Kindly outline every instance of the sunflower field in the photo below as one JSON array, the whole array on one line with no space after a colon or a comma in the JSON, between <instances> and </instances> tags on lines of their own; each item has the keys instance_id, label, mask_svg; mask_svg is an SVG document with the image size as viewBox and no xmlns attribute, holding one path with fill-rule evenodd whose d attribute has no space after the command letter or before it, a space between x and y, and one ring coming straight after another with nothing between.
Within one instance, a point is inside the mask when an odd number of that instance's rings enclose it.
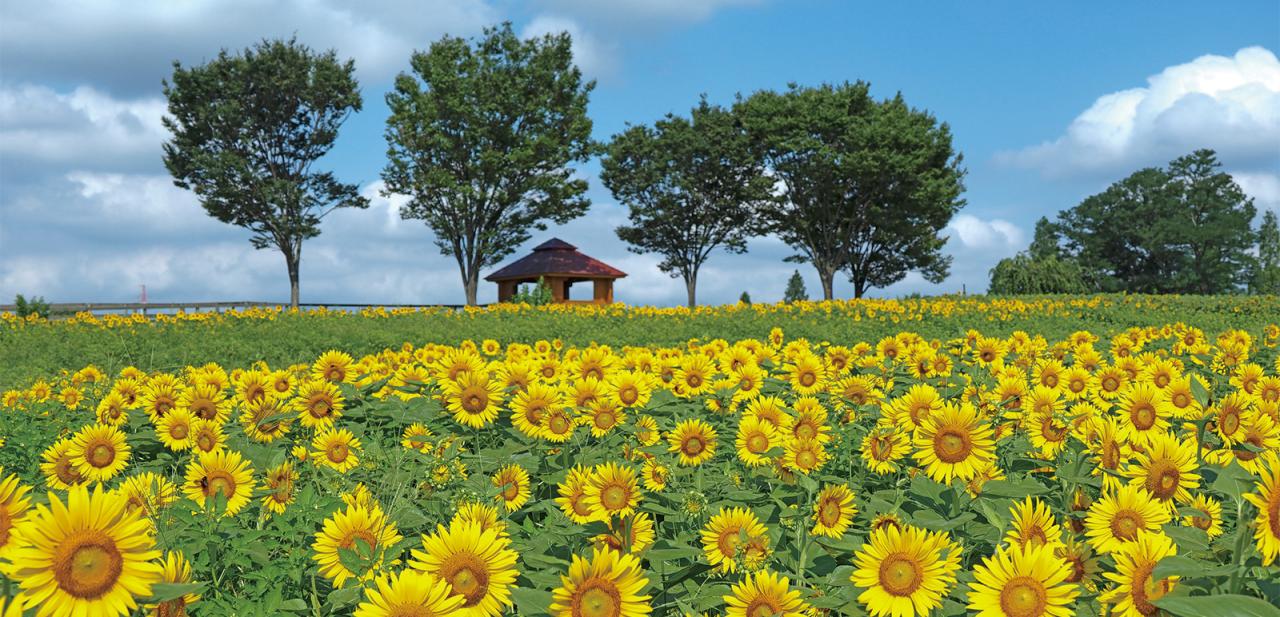
<instances>
[{"instance_id":1,"label":"sunflower field","mask_svg":"<svg viewBox=\"0 0 1280 617\"><path fill-rule=\"evenodd\" d=\"M750 310L750 327L775 323L755 337L696 336L676 343L593 344L574 337L483 336L447 343L405 343L361 354L341 346L289 362L204 362L178 367L81 365L5 385L0 403L0 615L270 615L614 617L671 616L790 617L828 615L1280 615L1280 326L1260 320L1209 330L1184 323L1116 327L1112 322L1060 333L1008 328L1003 317L948 334L928 319L869 319L893 331L864 339L817 336L780 309ZM10 334L86 326L10 322ZM117 332L153 326L139 322L87 327Z\"/></svg>"}]
</instances>

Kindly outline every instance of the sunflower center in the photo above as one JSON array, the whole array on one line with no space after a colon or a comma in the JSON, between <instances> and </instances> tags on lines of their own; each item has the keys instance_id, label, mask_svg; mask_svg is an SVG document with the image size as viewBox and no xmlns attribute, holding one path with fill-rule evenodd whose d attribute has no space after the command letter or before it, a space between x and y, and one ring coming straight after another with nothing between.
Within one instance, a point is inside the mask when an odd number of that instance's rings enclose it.
<instances>
[{"instance_id":1,"label":"sunflower center","mask_svg":"<svg viewBox=\"0 0 1280 617\"><path fill-rule=\"evenodd\" d=\"M465 597L464 607L470 607L476 605L483 599L487 592L489 579L487 570L481 562L473 555L464 554L455 556L451 561L445 563L442 569L442 578L450 582L455 594L461 595Z\"/></svg>"},{"instance_id":2,"label":"sunflower center","mask_svg":"<svg viewBox=\"0 0 1280 617\"><path fill-rule=\"evenodd\" d=\"M772 617L780 614L784 614L784 608L772 597L764 595L755 598L745 609L745 615L748 617Z\"/></svg>"},{"instance_id":3,"label":"sunflower center","mask_svg":"<svg viewBox=\"0 0 1280 617\"><path fill-rule=\"evenodd\" d=\"M1023 536L1025 543L1034 546L1041 546L1048 543L1048 538L1043 528L1037 524L1024 531Z\"/></svg>"},{"instance_id":4,"label":"sunflower center","mask_svg":"<svg viewBox=\"0 0 1280 617\"><path fill-rule=\"evenodd\" d=\"M1234 455L1237 459L1247 462L1252 460L1258 457L1259 453L1243 448L1237 448L1232 450ZM1262 439L1257 435L1249 435L1243 441L1264 450Z\"/></svg>"},{"instance_id":5,"label":"sunflower center","mask_svg":"<svg viewBox=\"0 0 1280 617\"><path fill-rule=\"evenodd\" d=\"M61 482L68 485L75 485L80 483L85 479L73 465L71 459L67 456L63 456L56 461L55 466L55 472Z\"/></svg>"},{"instance_id":6,"label":"sunflower center","mask_svg":"<svg viewBox=\"0 0 1280 617\"><path fill-rule=\"evenodd\" d=\"M1180 472L1171 462L1164 460L1158 460L1153 463L1145 483L1146 488L1155 496L1163 500L1171 499L1179 488Z\"/></svg>"},{"instance_id":7,"label":"sunflower center","mask_svg":"<svg viewBox=\"0 0 1280 617\"><path fill-rule=\"evenodd\" d=\"M573 599L571 615L575 617L617 617L622 615L622 602L620 592L612 582L596 578L586 582Z\"/></svg>"},{"instance_id":8,"label":"sunflower center","mask_svg":"<svg viewBox=\"0 0 1280 617\"><path fill-rule=\"evenodd\" d=\"M345 461L349 454L349 449L347 445L342 443L336 443L329 446L326 450L326 455L329 460L334 463L340 463Z\"/></svg>"},{"instance_id":9,"label":"sunflower center","mask_svg":"<svg viewBox=\"0 0 1280 617\"><path fill-rule=\"evenodd\" d=\"M736 554L738 546L741 540L739 536L740 527L730 527L722 531L718 539L717 546L721 554L727 558L732 559Z\"/></svg>"},{"instance_id":10,"label":"sunflower center","mask_svg":"<svg viewBox=\"0 0 1280 617\"><path fill-rule=\"evenodd\" d=\"M84 530L71 533L54 552L52 563L54 577L61 589L76 598L92 600L101 597L115 586L123 571L123 558L114 541L100 530Z\"/></svg>"},{"instance_id":11,"label":"sunflower center","mask_svg":"<svg viewBox=\"0 0 1280 617\"><path fill-rule=\"evenodd\" d=\"M813 439L817 434L817 430L811 425L806 423L798 424L794 432L796 439L805 440Z\"/></svg>"},{"instance_id":12,"label":"sunflower center","mask_svg":"<svg viewBox=\"0 0 1280 617\"><path fill-rule=\"evenodd\" d=\"M201 432L196 439L197 446L203 451L210 451L216 443L212 435L205 432Z\"/></svg>"},{"instance_id":13,"label":"sunflower center","mask_svg":"<svg viewBox=\"0 0 1280 617\"><path fill-rule=\"evenodd\" d=\"M461 397L461 405L464 410L469 413L476 414L482 413L486 408L488 403L488 397L487 392L477 387L469 387L463 393Z\"/></svg>"},{"instance_id":14,"label":"sunflower center","mask_svg":"<svg viewBox=\"0 0 1280 617\"><path fill-rule=\"evenodd\" d=\"M1109 469L1117 469L1121 455L1119 446L1113 441L1108 441L1103 447L1102 458L1101 462L1103 467Z\"/></svg>"},{"instance_id":15,"label":"sunflower center","mask_svg":"<svg viewBox=\"0 0 1280 617\"><path fill-rule=\"evenodd\" d=\"M796 452L795 459L796 466L801 469L811 469L817 464L817 457L815 453L807 449Z\"/></svg>"},{"instance_id":16,"label":"sunflower center","mask_svg":"<svg viewBox=\"0 0 1280 617\"><path fill-rule=\"evenodd\" d=\"M548 423L547 423L552 433L559 435L567 433L571 426L566 417L560 414L556 414L549 417Z\"/></svg>"},{"instance_id":17,"label":"sunflower center","mask_svg":"<svg viewBox=\"0 0 1280 617\"><path fill-rule=\"evenodd\" d=\"M327 381L343 381L345 376L345 369L335 365L329 365L324 374Z\"/></svg>"},{"instance_id":18,"label":"sunflower center","mask_svg":"<svg viewBox=\"0 0 1280 617\"><path fill-rule=\"evenodd\" d=\"M179 422L171 426L169 433L170 433L170 437L176 440L182 440L186 439L189 433L189 427L184 423Z\"/></svg>"},{"instance_id":19,"label":"sunflower center","mask_svg":"<svg viewBox=\"0 0 1280 617\"><path fill-rule=\"evenodd\" d=\"M1280 539L1280 490L1273 489L1267 505L1267 510L1269 514L1268 521L1268 525L1272 538Z\"/></svg>"},{"instance_id":20,"label":"sunflower center","mask_svg":"<svg viewBox=\"0 0 1280 617\"><path fill-rule=\"evenodd\" d=\"M206 497L211 497L220 492L226 499L231 499L235 493L237 484L235 479L228 473L221 471L215 471L209 473L205 480L205 484L203 492Z\"/></svg>"},{"instance_id":21,"label":"sunflower center","mask_svg":"<svg viewBox=\"0 0 1280 617\"><path fill-rule=\"evenodd\" d=\"M1018 576L1007 582L1000 593L1000 604L1005 614L1011 617L1036 617L1044 614L1047 607L1047 594L1042 582L1028 576Z\"/></svg>"},{"instance_id":22,"label":"sunflower center","mask_svg":"<svg viewBox=\"0 0 1280 617\"><path fill-rule=\"evenodd\" d=\"M88 463L94 467L101 468L109 465L115 460L115 450L109 443L98 443L87 449L85 458Z\"/></svg>"},{"instance_id":23,"label":"sunflower center","mask_svg":"<svg viewBox=\"0 0 1280 617\"><path fill-rule=\"evenodd\" d=\"M513 481L508 481L503 484L503 489L501 494L504 501L513 501L519 496L519 486L517 482Z\"/></svg>"},{"instance_id":24,"label":"sunflower center","mask_svg":"<svg viewBox=\"0 0 1280 617\"><path fill-rule=\"evenodd\" d=\"M746 440L747 449L754 454L760 454L767 451L769 448L769 437L761 433L755 433Z\"/></svg>"},{"instance_id":25,"label":"sunflower center","mask_svg":"<svg viewBox=\"0 0 1280 617\"><path fill-rule=\"evenodd\" d=\"M601 491L600 501L605 508L612 511L621 510L625 508L628 502L628 492L624 487L617 485L609 485Z\"/></svg>"},{"instance_id":26,"label":"sunflower center","mask_svg":"<svg viewBox=\"0 0 1280 617\"><path fill-rule=\"evenodd\" d=\"M922 569L915 559L903 553L892 553L883 560L879 569L879 577L881 585L891 594L897 596L908 596L921 586L923 574Z\"/></svg>"},{"instance_id":27,"label":"sunflower center","mask_svg":"<svg viewBox=\"0 0 1280 617\"><path fill-rule=\"evenodd\" d=\"M638 401L639 393L636 387L632 385L628 385L618 390L618 395L620 400L624 405L629 406L633 405Z\"/></svg>"},{"instance_id":28,"label":"sunflower center","mask_svg":"<svg viewBox=\"0 0 1280 617\"><path fill-rule=\"evenodd\" d=\"M1058 386L1059 380L1059 376L1055 373L1045 373L1042 377L1042 385L1050 388L1054 388Z\"/></svg>"},{"instance_id":29,"label":"sunflower center","mask_svg":"<svg viewBox=\"0 0 1280 617\"><path fill-rule=\"evenodd\" d=\"M801 386L806 387L811 387L818 381L815 373L809 371L805 371L800 373L798 380Z\"/></svg>"},{"instance_id":30,"label":"sunflower center","mask_svg":"<svg viewBox=\"0 0 1280 617\"><path fill-rule=\"evenodd\" d=\"M1064 440L1068 432L1067 427L1058 425L1053 421L1052 417L1047 417L1042 420L1041 432L1044 439L1051 442L1058 442Z\"/></svg>"},{"instance_id":31,"label":"sunflower center","mask_svg":"<svg viewBox=\"0 0 1280 617\"><path fill-rule=\"evenodd\" d=\"M1202 530L1208 530L1212 525L1212 519L1206 514L1204 517L1196 516L1191 517L1191 521L1194 526Z\"/></svg>"},{"instance_id":32,"label":"sunflower center","mask_svg":"<svg viewBox=\"0 0 1280 617\"><path fill-rule=\"evenodd\" d=\"M1120 384L1117 378L1113 376L1107 376L1102 380L1101 385L1103 389L1109 392L1114 392L1119 388Z\"/></svg>"},{"instance_id":33,"label":"sunflower center","mask_svg":"<svg viewBox=\"0 0 1280 617\"><path fill-rule=\"evenodd\" d=\"M1126 509L1116 513L1111 522L1110 527L1113 535L1117 538L1124 540L1131 541L1136 538L1138 530L1145 526L1145 522L1142 516L1138 513L1132 510Z\"/></svg>"},{"instance_id":34,"label":"sunflower center","mask_svg":"<svg viewBox=\"0 0 1280 617\"><path fill-rule=\"evenodd\" d=\"M1151 602L1162 597L1172 589L1172 582L1168 579L1163 579L1159 581L1153 581L1151 575L1155 564L1137 566L1133 574L1131 589L1134 608L1143 615L1156 615L1159 609Z\"/></svg>"},{"instance_id":35,"label":"sunflower center","mask_svg":"<svg viewBox=\"0 0 1280 617\"><path fill-rule=\"evenodd\" d=\"M682 444L681 449L684 454L691 457L695 456L703 452L705 445L701 438L694 436L686 438Z\"/></svg>"},{"instance_id":36,"label":"sunflower center","mask_svg":"<svg viewBox=\"0 0 1280 617\"><path fill-rule=\"evenodd\" d=\"M1223 433L1230 435L1235 433L1240 428L1240 416L1238 410L1231 408L1227 408L1222 411L1219 418L1219 425Z\"/></svg>"},{"instance_id":37,"label":"sunflower center","mask_svg":"<svg viewBox=\"0 0 1280 617\"><path fill-rule=\"evenodd\" d=\"M309 413L316 418L323 418L329 416L332 410L332 404L326 399L319 398L313 400L309 406Z\"/></svg>"},{"instance_id":38,"label":"sunflower center","mask_svg":"<svg viewBox=\"0 0 1280 617\"><path fill-rule=\"evenodd\" d=\"M966 431L954 428L946 428L939 431L934 437L933 442L935 452L938 458L944 462L953 464L965 460L970 454L972 447L970 436Z\"/></svg>"},{"instance_id":39,"label":"sunflower center","mask_svg":"<svg viewBox=\"0 0 1280 617\"><path fill-rule=\"evenodd\" d=\"M1130 411L1130 418L1135 428L1146 431L1151 428L1156 423L1156 413L1154 408L1147 404L1143 403L1136 406Z\"/></svg>"},{"instance_id":40,"label":"sunflower center","mask_svg":"<svg viewBox=\"0 0 1280 617\"><path fill-rule=\"evenodd\" d=\"M819 510L819 521L826 527L835 527L839 522L842 510L839 504L831 500L822 503Z\"/></svg>"},{"instance_id":41,"label":"sunflower center","mask_svg":"<svg viewBox=\"0 0 1280 617\"><path fill-rule=\"evenodd\" d=\"M11 530L13 526L12 516L5 504L0 503L0 547L6 546L8 542Z\"/></svg>"},{"instance_id":42,"label":"sunflower center","mask_svg":"<svg viewBox=\"0 0 1280 617\"><path fill-rule=\"evenodd\" d=\"M572 505L574 512L583 517L590 517L592 513L591 507L587 504L584 494L578 494L572 498Z\"/></svg>"},{"instance_id":43,"label":"sunflower center","mask_svg":"<svg viewBox=\"0 0 1280 617\"><path fill-rule=\"evenodd\" d=\"M700 387L703 382L703 378L697 374L691 374L686 377L686 383L691 387L695 388Z\"/></svg>"},{"instance_id":44,"label":"sunflower center","mask_svg":"<svg viewBox=\"0 0 1280 617\"><path fill-rule=\"evenodd\" d=\"M595 426L603 430L611 428L617 424L617 417L611 410L601 410L596 413L594 420Z\"/></svg>"}]
</instances>

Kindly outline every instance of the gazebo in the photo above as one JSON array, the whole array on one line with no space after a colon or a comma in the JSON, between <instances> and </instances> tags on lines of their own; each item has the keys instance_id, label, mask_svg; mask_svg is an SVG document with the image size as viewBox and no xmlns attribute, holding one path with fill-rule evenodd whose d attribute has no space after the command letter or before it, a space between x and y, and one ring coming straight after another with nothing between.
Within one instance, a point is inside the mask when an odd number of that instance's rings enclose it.
<instances>
[{"instance_id":1,"label":"gazebo","mask_svg":"<svg viewBox=\"0 0 1280 617\"><path fill-rule=\"evenodd\" d=\"M627 276L626 273L582 253L574 246L557 238L553 238L535 247L532 253L511 263L484 278L498 284L498 302L510 301L520 283L536 283L541 277L550 288L554 302L613 303L613 280ZM593 282L593 300L569 301L569 291L572 284L587 281Z\"/></svg>"}]
</instances>

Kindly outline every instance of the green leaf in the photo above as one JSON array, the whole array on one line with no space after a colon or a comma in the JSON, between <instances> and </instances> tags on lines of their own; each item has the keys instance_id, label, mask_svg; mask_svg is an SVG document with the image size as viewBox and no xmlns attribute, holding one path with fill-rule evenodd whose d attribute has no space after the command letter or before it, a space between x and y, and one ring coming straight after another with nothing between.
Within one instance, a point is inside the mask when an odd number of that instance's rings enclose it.
<instances>
[{"instance_id":1,"label":"green leaf","mask_svg":"<svg viewBox=\"0 0 1280 617\"><path fill-rule=\"evenodd\" d=\"M1186 617L1199 617L1211 615L1215 617L1280 617L1280 609L1258 598L1235 594L1223 594L1204 596L1167 596L1153 601L1154 605L1175 615Z\"/></svg>"},{"instance_id":2,"label":"green leaf","mask_svg":"<svg viewBox=\"0 0 1280 617\"><path fill-rule=\"evenodd\" d=\"M530 589L518 587L512 589L512 595L520 615L547 615L552 599L552 594L549 590Z\"/></svg>"},{"instance_id":3,"label":"green leaf","mask_svg":"<svg viewBox=\"0 0 1280 617\"><path fill-rule=\"evenodd\" d=\"M1206 578L1229 575L1236 567L1231 564L1219 565L1215 566L1206 562L1181 555L1161 559L1152 572L1151 578L1157 580L1173 576L1196 578Z\"/></svg>"},{"instance_id":4,"label":"green leaf","mask_svg":"<svg viewBox=\"0 0 1280 617\"><path fill-rule=\"evenodd\" d=\"M202 593L205 587L204 583L195 582L193 583L158 583L152 586L152 594L149 601L156 603L164 602L176 599L188 594L198 594Z\"/></svg>"}]
</instances>

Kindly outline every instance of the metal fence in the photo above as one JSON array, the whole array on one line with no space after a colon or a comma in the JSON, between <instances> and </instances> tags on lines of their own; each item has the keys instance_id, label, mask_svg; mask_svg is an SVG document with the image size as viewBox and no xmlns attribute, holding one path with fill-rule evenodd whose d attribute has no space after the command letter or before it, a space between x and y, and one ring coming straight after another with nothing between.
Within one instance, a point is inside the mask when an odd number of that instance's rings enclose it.
<instances>
[{"instance_id":1,"label":"metal fence","mask_svg":"<svg viewBox=\"0 0 1280 617\"><path fill-rule=\"evenodd\" d=\"M252 301L209 301L205 302L184 302L166 303L162 302L132 303L88 303L84 302L62 303L49 303L50 315L69 315L81 312L87 312L96 314L115 313L138 313L182 311L191 312L221 312L227 310L260 307L288 307L287 303ZM382 308L435 308L462 309L467 305L447 304L386 304L340 303L300 303L299 308L322 308L347 309ZM0 312L16 312L16 305L0 305Z\"/></svg>"}]
</instances>

